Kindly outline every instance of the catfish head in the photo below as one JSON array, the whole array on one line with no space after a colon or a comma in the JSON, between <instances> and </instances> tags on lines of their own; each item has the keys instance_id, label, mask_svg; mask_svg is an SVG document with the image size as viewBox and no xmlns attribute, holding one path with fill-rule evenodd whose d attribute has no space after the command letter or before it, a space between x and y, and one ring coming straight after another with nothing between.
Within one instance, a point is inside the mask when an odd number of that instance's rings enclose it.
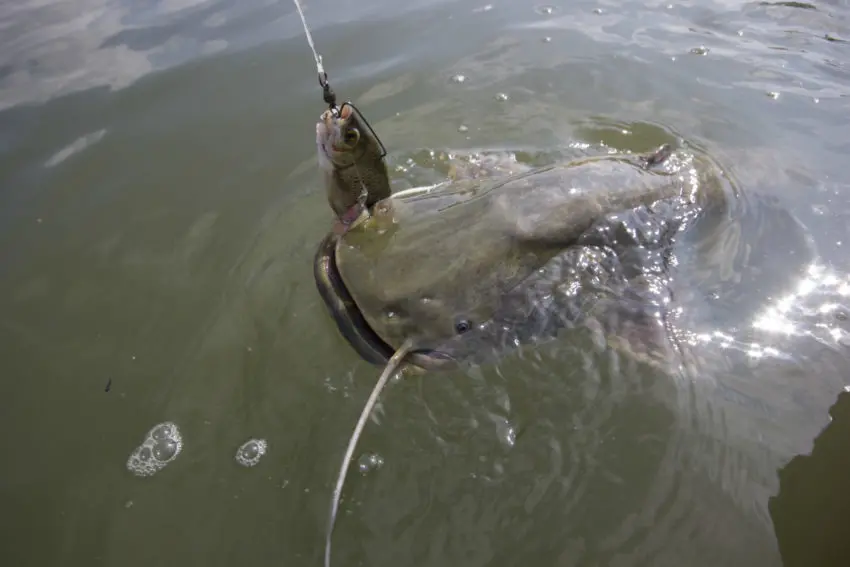
<instances>
[{"instance_id":1,"label":"catfish head","mask_svg":"<svg viewBox=\"0 0 850 567\"><path fill-rule=\"evenodd\" d=\"M496 361L511 352L555 339L563 331L578 328L589 328L601 348L610 347L631 358L646 362L660 368L675 364L676 352L669 336L664 314L667 291L660 286L625 277L618 268L617 256L594 247L575 246L565 251L510 289L501 288L485 275L462 282L453 279L426 287L427 293L413 293L389 282L370 293L360 294L358 302L371 327L394 350L407 342L411 345L407 359L414 364L427 370L444 370L467 363L486 364Z\"/></svg>"},{"instance_id":2,"label":"catfish head","mask_svg":"<svg viewBox=\"0 0 850 567\"><path fill-rule=\"evenodd\" d=\"M483 348L487 348L487 336L484 330L492 327L491 322L501 303L498 290L488 286L477 286L473 281L464 286L457 281L455 286L438 286L442 289L429 288L427 293L392 295L393 285L370 288L371 293L360 288L357 301L365 319L378 336L393 349L397 349L407 341L411 346L406 360L427 370L445 369L453 364L469 360Z\"/></svg>"}]
</instances>

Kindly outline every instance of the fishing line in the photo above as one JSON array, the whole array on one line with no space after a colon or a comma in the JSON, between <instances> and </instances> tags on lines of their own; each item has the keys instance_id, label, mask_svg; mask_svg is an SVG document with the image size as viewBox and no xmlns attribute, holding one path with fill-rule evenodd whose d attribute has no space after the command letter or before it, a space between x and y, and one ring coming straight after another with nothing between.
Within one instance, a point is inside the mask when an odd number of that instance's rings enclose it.
<instances>
[{"instance_id":1,"label":"fishing line","mask_svg":"<svg viewBox=\"0 0 850 567\"><path fill-rule=\"evenodd\" d=\"M327 78L327 74L324 69L322 56L317 51L310 32L299 0L293 0L298 12L311 50L315 61L318 75L319 83L323 90L323 99L329 106L329 108L334 115L339 115L339 110L336 103L336 96L329 84Z\"/></svg>"},{"instance_id":2,"label":"fishing line","mask_svg":"<svg viewBox=\"0 0 850 567\"><path fill-rule=\"evenodd\" d=\"M318 54L310 32L304 15L299 0L294 0L295 5L299 14L308 42L314 57L319 76L326 76L322 62L322 56Z\"/></svg>"}]
</instances>

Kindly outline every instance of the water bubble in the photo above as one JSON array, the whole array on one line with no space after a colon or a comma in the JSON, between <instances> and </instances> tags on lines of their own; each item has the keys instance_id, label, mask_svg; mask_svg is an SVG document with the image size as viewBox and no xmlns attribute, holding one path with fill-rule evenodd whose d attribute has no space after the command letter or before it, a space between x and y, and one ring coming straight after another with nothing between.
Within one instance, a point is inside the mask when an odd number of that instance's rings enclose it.
<instances>
[{"instance_id":1,"label":"water bubble","mask_svg":"<svg viewBox=\"0 0 850 567\"><path fill-rule=\"evenodd\" d=\"M504 102L509 100L509 96L505 93L500 92L495 95L496 100Z\"/></svg>"},{"instance_id":2,"label":"water bubble","mask_svg":"<svg viewBox=\"0 0 850 567\"><path fill-rule=\"evenodd\" d=\"M467 78L465 75L461 74L456 74L456 75L451 76L450 81L457 84L460 84L465 82Z\"/></svg>"},{"instance_id":3,"label":"water bubble","mask_svg":"<svg viewBox=\"0 0 850 567\"><path fill-rule=\"evenodd\" d=\"M380 468L384 463L384 459L378 454L364 454L358 461L358 467L361 473L365 474L373 470Z\"/></svg>"},{"instance_id":4,"label":"water bubble","mask_svg":"<svg viewBox=\"0 0 850 567\"><path fill-rule=\"evenodd\" d=\"M170 423L164 423L153 428L149 434L150 437L155 440L158 441L166 440L171 438L173 434L173 430Z\"/></svg>"},{"instance_id":5,"label":"water bubble","mask_svg":"<svg viewBox=\"0 0 850 567\"><path fill-rule=\"evenodd\" d=\"M461 124L458 128L458 132L464 133L468 132L469 129L467 125Z\"/></svg>"},{"instance_id":6,"label":"water bubble","mask_svg":"<svg viewBox=\"0 0 850 567\"><path fill-rule=\"evenodd\" d=\"M775 100L779 98L780 94L779 92L774 91L771 91L766 93L766 95L770 98Z\"/></svg>"},{"instance_id":7,"label":"water bubble","mask_svg":"<svg viewBox=\"0 0 850 567\"><path fill-rule=\"evenodd\" d=\"M167 461L174 457L177 450L177 445L172 439L166 439L159 441L157 441L152 450L153 456L160 461Z\"/></svg>"},{"instance_id":8,"label":"water bubble","mask_svg":"<svg viewBox=\"0 0 850 567\"><path fill-rule=\"evenodd\" d=\"M690 52L692 54L703 56L707 54L707 53L711 50L703 45L691 49Z\"/></svg>"},{"instance_id":9,"label":"water bubble","mask_svg":"<svg viewBox=\"0 0 850 567\"><path fill-rule=\"evenodd\" d=\"M143 441L130 455L126 464L127 469L135 475L144 477L153 475L174 460L182 450L183 444L182 437L177 426L172 422L165 422L157 425L148 431Z\"/></svg>"},{"instance_id":10,"label":"water bubble","mask_svg":"<svg viewBox=\"0 0 850 567\"><path fill-rule=\"evenodd\" d=\"M553 6L545 5L544 6L540 6L535 9L535 10L538 14L545 15L551 15L555 12L555 8Z\"/></svg>"},{"instance_id":11,"label":"water bubble","mask_svg":"<svg viewBox=\"0 0 850 567\"><path fill-rule=\"evenodd\" d=\"M545 43L549 43L553 40L552 39L550 36L547 36L542 39L542 41Z\"/></svg>"},{"instance_id":12,"label":"water bubble","mask_svg":"<svg viewBox=\"0 0 850 567\"><path fill-rule=\"evenodd\" d=\"M603 10L600 8L595 8L593 11L593 13L598 15L603 13Z\"/></svg>"},{"instance_id":13,"label":"water bubble","mask_svg":"<svg viewBox=\"0 0 850 567\"><path fill-rule=\"evenodd\" d=\"M252 467L259 463L260 459L266 453L268 445L265 439L250 439L241 445L237 450L235 457L236 462L245 467Z\"/></svg>"}]
</instances>

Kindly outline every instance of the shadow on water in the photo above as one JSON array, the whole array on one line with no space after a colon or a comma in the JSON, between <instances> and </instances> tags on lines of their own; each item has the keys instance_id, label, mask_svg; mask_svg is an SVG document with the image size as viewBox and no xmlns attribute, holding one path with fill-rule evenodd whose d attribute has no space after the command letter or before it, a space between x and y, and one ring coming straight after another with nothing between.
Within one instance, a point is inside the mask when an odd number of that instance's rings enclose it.
<instances>
[{"instance_id":1,"label":"shadow on water","mask_svg":"<svg viewBox=\"0 0 850 567\"><path fill-rule=\"evenodd\" d=\"M848 537L847 520L850 515L850 489L846 486L850 474L850 390L840 393L830 411L831 421L816 438L810 454L797 456L779 470L779 491L768 502L784 567L844 567L850 555L850 541Z\"/></svg>"}]
</instances>

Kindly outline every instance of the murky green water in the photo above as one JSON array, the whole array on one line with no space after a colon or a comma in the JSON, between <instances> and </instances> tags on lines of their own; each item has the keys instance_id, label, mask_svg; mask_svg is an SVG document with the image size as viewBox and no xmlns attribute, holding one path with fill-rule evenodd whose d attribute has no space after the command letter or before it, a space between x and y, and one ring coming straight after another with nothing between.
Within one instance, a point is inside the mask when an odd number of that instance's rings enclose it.
<instances>
[{"instance_id":1,"label":"murky green water","mask_svg":"<svg viewBox=\"0 0 850 567\"><path fill-rule=\"evenodd\" d=\"M781 566L767 501L778 489L777 470L796 454L808 452L838 393L849 384L848 334L850 179L846 169L850 138L850 6L843 0L807 4L734 1L493 3L459 1L361 2L308 1L306 14L335 90L358 103L387 145L399 188L433 182L442 174L438 153L506 150L565 157L584 143L642 152L677 138L712 155L733 175L744 194L745 221L730 220L702 239L680 293L694 298L686 318L707 366L679 382L603 356L568 362L550 345L536 361L514 358L469 374L430 376L392 384L358 448L364 472L349 477L334 540L335 565ZM2 563L11 566L320 565L331 489L349 434L379 370L359 360L337 333L312 284L312 254L331 221L315 166L314 124L323 107L309 51L291 2L173 1L146 3L53 0L0 5L0 391L2 395ZM173 461L151 477L134 476L125 465L150 429L166 420L176 424L183 441ZM253 468L238 465L237 448L253 437L268 442L267 452ZM786 212L803 224L777 224Z\"/></svg>"}]
</instances>

